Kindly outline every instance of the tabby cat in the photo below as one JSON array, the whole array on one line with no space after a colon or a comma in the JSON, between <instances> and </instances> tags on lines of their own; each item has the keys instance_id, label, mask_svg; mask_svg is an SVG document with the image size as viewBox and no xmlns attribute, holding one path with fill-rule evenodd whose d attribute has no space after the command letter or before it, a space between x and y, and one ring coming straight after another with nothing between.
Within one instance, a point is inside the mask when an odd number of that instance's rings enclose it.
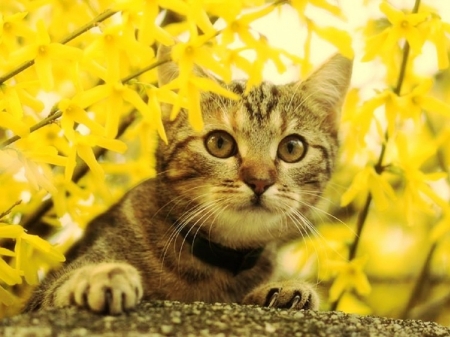
<instances>
[{"instance_id":1,"label":"tabby cat","mask_svg":"<svg viewBox=\"0 0 450 337\"><path fill-rule=\"evenodd\" d=\"M202 93L201 106L205 127L199 133L190 127L186 111L182 111L174 121L163 119L170 144L160 143L157 150L157 176L140 184L123 197L117 204L91 222L83 237L68 254L68 263L61 269L48 276L35 292L25 307L25 311L73 305L103 314L119 314L134 308L141 299L219 302L234 302L295 309L318 309L319 299L313 287L299 280L272 281L276 263L276 250L279 245L306 234L309 226L308 215L317 203L332 172L338 146L338 130L339 112L351 77L352 61L337 54L304 81L283 85L275 85L265 82L246 93L246 81L236 81L221 85L241 96L238 101L225 98L209 92ZM167 62L159 68L160 86L177 77L177 65ZM163 106L166 115L171 107Z\"/></svg>"}]
</instances>

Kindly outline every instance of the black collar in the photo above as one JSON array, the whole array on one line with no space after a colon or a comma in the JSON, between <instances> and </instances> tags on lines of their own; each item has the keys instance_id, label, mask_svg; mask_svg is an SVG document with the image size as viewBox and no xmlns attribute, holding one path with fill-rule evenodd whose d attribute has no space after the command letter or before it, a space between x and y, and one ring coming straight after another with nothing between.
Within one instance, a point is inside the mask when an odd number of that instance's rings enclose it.
<instances>
[{"instance_id":1,"label":"black collar","mask_svg":"<svg viewBox=\"0 0 450 337\"><path fill-rule=\"evenodd\" d=\"M182 230L181 233L185 240L191 244L191 253L200 260L210 265L225 269L236 275L245 270L250 269L255 266L265 247L261 247L253 249L233 249L210 241L198 235L192 235L186 231Z\"/></svg>"}]
</instances>

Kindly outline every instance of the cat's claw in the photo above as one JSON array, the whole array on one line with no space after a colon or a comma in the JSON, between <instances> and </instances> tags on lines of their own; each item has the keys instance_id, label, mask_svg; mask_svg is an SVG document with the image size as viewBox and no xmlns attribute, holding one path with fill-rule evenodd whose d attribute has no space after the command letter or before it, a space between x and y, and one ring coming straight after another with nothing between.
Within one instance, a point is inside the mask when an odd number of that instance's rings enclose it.
<instances>
[{"instance_id":1,"label":"cat's claw","mask_svg":"<svg viewBox=\"0 0 450 337\"><path fill-rule=\"evenodd\" d=\"M319 299L317 294L313 287L303 282L292 280L293 281L274 282L261 285L245 296L242 302L244 304L254 304L266 307L287 309L292 310L297 310L306 309L317 310L319 306Z\"/></svg>"},{"instance_id":2,"label":"cat's claw","mask_svg":"<svg viewBox=\"0 0 450 337\"><path fill-rule=\"evenodd\" d=\"M55 294L54 302L55 306L60 307L71 305L85 308L94 312L115 315L126 312L134 308L140 301L143 295L143 291L140 276L137 270L131 265L124 263L102 263L95 265L88 265L75 270L71 278L58 288Z\"/></svg>"},{"instance_id":3,"label":"cat's claw","mask_svg":"<svg viewBox=\"0 0 450 337\"><path fill-rule=\"evenodd\" d=\"M266 305L269 307L274 307L275 304L278 298L279 294L279 292L278 291L274 291L271 296L269 303Z\"/></svg>"},{"instance_id":4,"label":"cat's claw","mask_svg":"<svg viewBox=\"0 0 450 337\"><path fill-rule=\"evenodd\" d=\"M291 305L290 309L295 309L301 300L301 296L300 295L296 295L293 299L292 301L292 305Z\"/></svg>"},{"instance_id":5,"label":"cat's claw","mask_svg":"<svg viewBox=\"0 0 450 337\"><path fill-rule=\"evenodd\" d=\"M271 308L272 307L276 307L276 305L275 305L280 294L279 290L278 289L274 291L273 292L267 304L267 307ZM292 300L292 303L289 309L296 309L301 300L301 296L298 294L294 296Z\"/></svg>"}]
</instances>

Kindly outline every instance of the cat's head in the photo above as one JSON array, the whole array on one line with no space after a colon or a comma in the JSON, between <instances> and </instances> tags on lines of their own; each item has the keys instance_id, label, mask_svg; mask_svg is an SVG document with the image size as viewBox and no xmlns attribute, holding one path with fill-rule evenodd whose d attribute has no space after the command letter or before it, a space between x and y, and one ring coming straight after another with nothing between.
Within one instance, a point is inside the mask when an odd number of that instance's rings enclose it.
<instances>
[{"instance_id":1,"label":"cat's head","mask_svg":"<svg viewBox=\"0 0 450 337\"><path fill-rule=\"evenodd\" d=\"M263 245L274 239L299 236L306 231L308 215L317 203L332 173L338 146L337 135L340 109L351 78L352 61L337 54L304 81L283 85L275 85L265 82L245 93L246 81L236 81L222 85L242 97L237 101L225 98L212 93L202 93L201 100L204 128L201 132L194 131L188 122L186 111L181 111L175 121L163 120L169 140L168 146L161 142L158 151L158 175L161 186L161 204L168 216L176 220L177 226L184 226L193 233L201 233L211 240L232 247L253 247ZM160 67L160 85L164 84L178 75L175 63L167 63ZM170 107L164 105L165 114L170 113Z\"/></svg>"}]
</instances>

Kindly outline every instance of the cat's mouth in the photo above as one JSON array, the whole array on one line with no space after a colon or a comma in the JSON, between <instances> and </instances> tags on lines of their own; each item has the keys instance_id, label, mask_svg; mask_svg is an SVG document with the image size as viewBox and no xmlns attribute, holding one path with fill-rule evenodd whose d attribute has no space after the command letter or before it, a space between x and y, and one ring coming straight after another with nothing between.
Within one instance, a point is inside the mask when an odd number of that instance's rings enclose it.
<instances>
[{"instance_id":1,"label":"cat's mouth","mask_svg":"<svg viewBox=\"0 0 450 337\"><path fill-rule=\"evenodd\" d=\"M253 195L250 200L252 206L259 207L264 207L263 205L261 196L257 195Z\"/></svg>"},{"instance_id":2,"label":"cat's mouth","mask_svg":"<svg viewBox=\"0 0 450 337\"><path fill-rule=\"evenodd\" d=\"M263 210L269 212L271 211L270 207L267 204L267 202L263 196L257 195L253 195L250 199L250 203L249 208L253 210Z\"/></svg>"}]
</instances>

